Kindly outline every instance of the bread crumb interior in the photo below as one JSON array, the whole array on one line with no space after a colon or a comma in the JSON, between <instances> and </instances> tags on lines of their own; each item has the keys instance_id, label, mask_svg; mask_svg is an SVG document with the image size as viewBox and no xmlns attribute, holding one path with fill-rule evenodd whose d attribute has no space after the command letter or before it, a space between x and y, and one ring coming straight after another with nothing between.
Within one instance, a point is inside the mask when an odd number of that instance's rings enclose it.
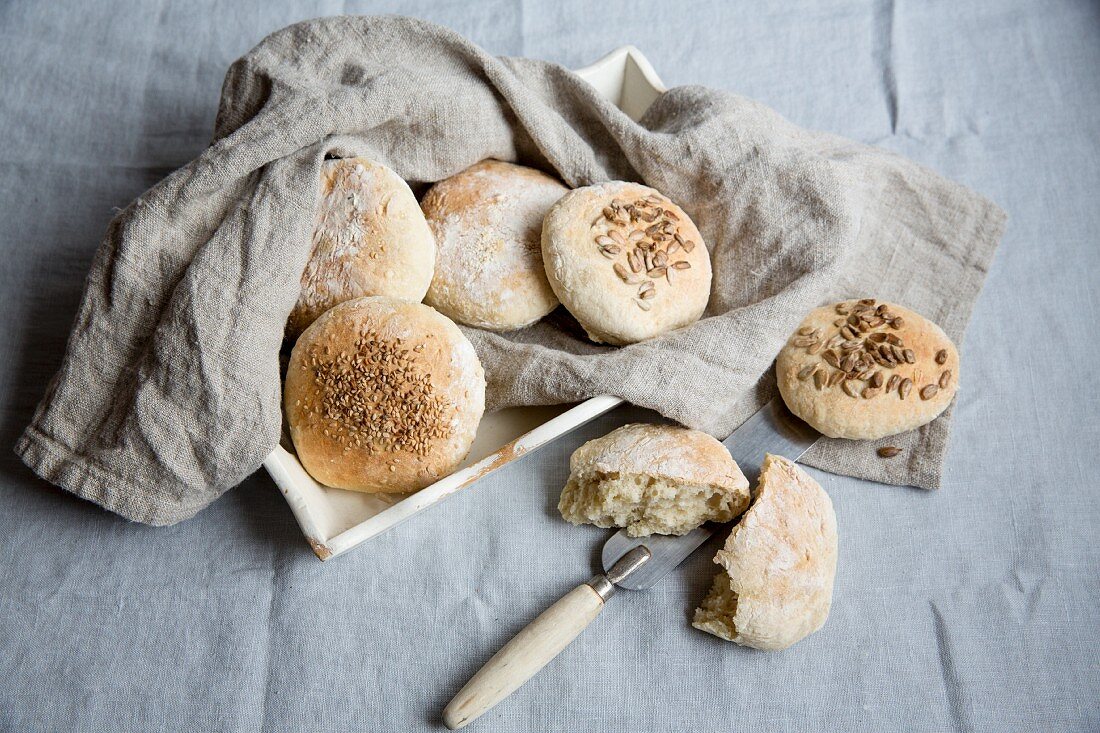
<instances>
[{"instance_id":1,"label":"bread crumb interior","mask_svg":"<svg viewBox=\"0 0 1100 733\"><path fill-rule=\"evenodd\" d=\"M645 536L653 533L679 535L690 531L707 521L726 522L733 518L729 493L717 486L689 484L643 474L596 473L588 476L570 478L562 494L559 509L565 519L576 524L587 523L602 527L624 527L629 536Z\"/></svg>"},{"instance_id":2,"label":"bread crumb interior","mask_svg":"<svg viewBox=\"0 0 1100 733\"><path fill-rule=\"evenodd\" d=\"M696 609L692 623L693 627L733 642L738 633L735 622L738 600L738 596L732 589L729 574L724 570L715 576L711 589L700 607Z\"/></svg>"}]
</instances>

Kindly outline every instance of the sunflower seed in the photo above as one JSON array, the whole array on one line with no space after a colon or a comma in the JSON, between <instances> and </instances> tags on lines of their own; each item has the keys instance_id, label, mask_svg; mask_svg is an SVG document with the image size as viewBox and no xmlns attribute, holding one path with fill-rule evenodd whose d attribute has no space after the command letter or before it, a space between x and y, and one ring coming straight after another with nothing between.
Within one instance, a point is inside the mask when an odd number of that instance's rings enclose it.
<instances>
[{"instance_id":1,"label":"sunflower seed","mask_svg":"<svg viewBox=\"0 0 1100 733\"><path fill-rule=\"evenodd\" d=\"M632 272L637 273L642 269L642 264L637 254L638 250L635 250L627 254L627 262Z\"/></svg>"},{"instance_id":2,"label":"sunflower seed","mask_svg":"<svg viewBox=\"0 0 1100 733\"><path fill-rule=\"evenodd\" d=\"M844 325L846 320L842 319L838 319L833 322L833 326L838 328Z\"/></svg>"},{"instance_id":3,"label":"sunflower seed","mask_svg":"<svg viewBox=\"0 0 1100 733\"><path fill-rule=\"evenodd\" d=\"M862 342L855 340L845 340L840 346L841 350L846 351L853 351L858 349L862 347Z\"/></svg>"},{"instance_id":4,"label":"sunflower seed","mask_svg":"<svg viewBox=\"0 0 1100 733\"><path fill-rule=\"evenodd\" d=\"M678 270L683 270L690 269L691 265L689 261L683 260L672 263L671 267L672 267Z\"/></svg>"},{"instance_id":5,"label":"sunflower seed","mask_svg":"<svg viewBox=\"0 0 1100 733\"><path fill-rule=\"evenodd\" d=\"M858 339L858 334L854 331L850 325L846 325L840 329L840 334L848 340Z\"/></svg>"},{"instance_id":6,"label":"sunflower seed","mask_svg":"<svg viewBox=\"0 0 1100 733\"><path fill-rule=\"evenodd\" d=\"M948 356L946 349L941 349L936 353L935 358L935 362L940 365L942 365L946 363Z\"/></svg>"},{"instance_id":7,"label":"sunflower seed","mask_svg":"<svg viewBox=\"0 0 1100 733\"><path fill-rule=\"evenodd\" d=\"M817 330L810 326L803 326L798 329L797 332L798 335L809 335Z\"/></svg>"},{"instance_id":8,"label":"sunflower seed","mask_svg":"<svg viewBox=\"0 0 1100 733\"><path fill-rule=\"evenodd\" d=\"M930 399L938 393L939 389L936 384L929 384L924 387L919 392L921 399L926 400Z\"/></svg>"},{"instance_id":9,"label":"sunflower seed","mask_svg":"<svg viewBox=\"0 0 1100 733\"><path fill-rule=\"evenodd\" d=\"M807 349L808 353L812 355L818 353L823 348L824 344L819 339ZM674 270L670 269L668 273L670 273Z\"/></svg>"},{"instance_id":10,"label":"sunflower seed","mask_svg":"<svg viewBox=\"0 0 1100 733\"><path fill-rule=\"evenodd\" d=\"M903 352L904 359L907 363L912 364L916 362L915 356L915 352L911 349L906 348Z\"/></svg>"},{"instance_id":11,"label":"sunflower seed","mask_svg":"<svg viewBox=\"0 0 1100 733\"><path fill-rule=\"evenodd\" d=\"M876 313L882 316L886 313L888 309L888 305L885 303L883 303L878 305L876 309Z\"/></svg>"},{"instance_id":12,"label":"sunflower seed","mask_svg":"<svg viewBox=\"0 0 1100 733\"><path fill-rule=\"evenodd\" d=\"M668 262L668 258L665 252L659 250L654 257L654 264L660 267L666 266Z\"/></svg>"},{"instance_id":13,"label":"sunflower seed","mask_svg":"<svg viewBox=\"0 0 1100 733\"><path fill-rule=\"evenodd\" d=\"M867 386L862 390L861 395L864 399L870 399L878 395L881 389L871 386Z\"/></svg>"},{"instance_id":14,"label":"sunflower seed","mask_svg":"<svg viewBox=\"0 0 1100 733\"><path fill-rule=\"evenodd\" d=\"M627 242L623 236L619 231L615 230L611 230L608 235L613 239L616 244L623 246L627 246Z\"/></svg>"},{"instance_id":15,"label":"sunflower seed","mask_svg":"<svg viewBox=\"0 0 1100 733\"><path fill-rule=\"evenodd\" d=\"M622 267L621 263L615 263L613 267L614 272L624 281L628 283L631 279L630 273L628 273L626 269Z\"/></svg>"},{"instance_id":16,"label":"sunflower seed","mask_svg":"<svg viewBox=\"0 0 1100 733\"><path fill-rule=\"evenodd\" d=\"M900 399L904 400L911 390L913 386L912 380L908 378L904 378L900 383L898 388Z\"/></svg>"},{"instance_id":17,"label":"sunflower seed","mask_svg":"<svg viewBox=\"0 0 1100 733\"><path fill-rule=\"evenodd\" d=\"M864 306L875 306L876 300L872 298L866 298L858 300L858 304Z\"/></svg>"},{"instance_id":18,"label":"sunflower seed","mask_svg":"<svg viewBox=\"0 0 1100 733\"><path fill-rule=\"evenodd\" d=\"M859 394L851 381L846 380L841 383L842 390L849 396L854 398L858 398Z\"/></svg>"},{"instance_id":19,"label":"sunflower seed","mask_svg":"<svg viewBox=\"0 0 1100 733\"><path fill-rule=\"evenodd\" d=\"M792 341L792 345L796 347L806 347L811 345L817 342L817 338L804 336L802 337L795 337Z\"/></svg>"},{"instance_id":20,"label":"sunflower seed","mask_svg":"<svg viewBox=\"0 0 1100 733\"><path fill-rule=\"evenodd\" d=\"M813 372L814 383L817 390L821 390L827 383L828 379L825 372L820 370Z\"/></svg>"},{"instance_id":21,"label":"sunflower seed","mask_svg":"<svg viewBox=\"0 0 1100 733\"><path fill-rule=\"evenodd\" d=\"M818 364L809 364L801 369L797 374L797 379L800 381L804 381L818 371Z\"/></svg>"},{"instance_id":22,"label":"sunflower seed","mask_svg":"<svg viewBox=\"0 0 1100 733\"><path fill-rule=\"evenodd\" d=\"M602 212L604 217L610 220L616 218L616 211L610 207L605 207Z\"/></svg>"},{"instance_id":23,"label":"sunflower seed","mask_svg":"<svg viewBox=\"0 0 1100 733\"><path fill-rule=\"evenodd\" d=\"M850 311L850 306L842 301L835 306L835 312L839 315L848 315Z\"/></svg>"},{"instance_id":24,"label":"sunflower seed","mask_svg":"<svg viewBox=\"0 0 1100 733\"><path fill-rule=\"evenodd\" d=\"M903 344L902 340L897 336L893 334L886 333L884 334L886 342L890 344L898 346L902 346Z\"/></svg>"},{"instance_id":25,"label":"sunflower seed","mask_svg":"<svg viewBox=\"0 0 1100 733\"><path fill-rule=\"evenodd\" d=\"M643 301L644 300L635 299L634 301L637 306L641 309L645 311L650 311L652 307L650 303Z\"/></svg>"},{"instance_id":26,"label":"sunflower seed","mask_svg":"<svg viewBox=\"0 0 1100 733\"><path fill-rule=\"evenodd\" d=\"M695 247L695 243L691 240L684 239L681 243L684 249L687 253L691 253Z\"/></svg>"},{"instance_id":27,"label":"sunflower seed","mask_svg":"<svg viewBox=\"0 0 1100 733\"><path fill-rule=\"evenodd\" d=\"M659 266L651 268L647 272L648 276L654 279L659 279L665 276L667 269L666 267Z\"/></svg>"},{"instance_id":28,"label":"sunflower seed","mask_svg":"<svg viewBox=\"0 0 1100 733\"><path fill-rule=\"evenodd\" d=\"M867 338L873 343L881 343L886 340L887 334L879 332L870 334Z\"/></svg>"},{"instance_id":29,"label":"sunflower seed","mask_svg":"<svg viewBox=\"0 0 1100 733\"><path fill-rule=\"evenodd\" d=\"M824 361L835 368L839 368L839 358L835 351L828 349L821 355Z\"/></svg>"},{"instance_id":30,"label":"sunflower seed","mask_svg":"<svg viewBox=\"0 0 1100 733\"><path fill-rule=\"evenodd\" d=\"M884 374L880 371L876 371L871 375L870 382L871 386L877 388L882 386L884 382Z\"/></svg>"},{"instance_id":31,"label":"sunflower seed","mask_svg":"<svg viewBox=\"0 0 1100 733\"><path fill-rule=\"evenodd\" d=\"M855 366L856 360L854 355L849 353L841 362L840 367L841 371L846 372L851 372Z\"/></svg>"},{"instance_id":32,"label":"sunflower seed","mask_svg":"<svg viewBox=\"0 0 1100 733\"><path fill-rule=\"evenodd\" d=\"M898 385L901 380L900 376L894 373L889 379L886 385L886 390L891 393Z\"/></svg>"},{"instance_id":33,"label":"sunflower seed","mask_svg":"<svg viewBox=\"0 0 1100 733\"><path fill-rule=\"evenodd\" d=\"M665 209L663 214L673 221L679 221L680 217L670 210Z\"/></svg>"},{"instance_id":34,"label":"sunflower seed","mask_svg":"<svg viewBox=\"0 0 1100 733\"><path fill-rule=\"evenodd\" d=\"M877 454L883 458L892 458L898 455L903 451L899 448L894 446L884 446L877 449Z\"/></svg>"},{"instance_id":35,"label":"sunflower seed","mask_svg":"<svg viewBox=\"0 0 1100 733\"><path fill-rule=\"evenodd\" d=\"M668 254L672 254L680 250L681 246L678 242L674 240L668 244L667 251Z\"/></svg>"},{"instance_id":36,"label":"sunflower seed","mask_svg":"<svg viewBox=\"0 0 1100 733\"><path fill-rule=\"evenodd\" d=\"M641 230L635 229L628 234L627 238L629 242L635 243L643 239L645 235Z\"/></svg>"},{"instance_id":37,"label":"sunflower seed","mask_svg":"<svg viewBox=\"0 0 1100 733\"><path fill-rule=\"evenodd\" d=\"M614 245L615 241L611 237L604 235L600 235L595 238L595 242L599 245L603 246Z\"/></svg>"},{"instance_id":38,"label":"sunflower seed","mask_svg":"<svg viewBox=\"0 0 1100 733\"><path fill-rule=\"evenodd\" d=\"M601 247L600 252L605 258L610 259L614 259L619 250L614 245L611 247Z\"/></svg>"},{"instance_id":39,"label":"sunflower seed","mask_svg":"<svg viewBox=\"0 0 1100 733\"><path fill-rule=\"evenodd\" d=\"M950 382L952 374L950 370L946 370L941 373L938 383L939 388L946 389Z\"/></svg>"},{"instance_id":40,"label":"sunflower seed","mask_svg":"<svg viewBox=\"0 0 1100 733\"><path fill-rule=\"evenodd\" d=\"M903 328L904 324L903 318L900 316L896 316L890 323L891 328L895 329L899 329Z\"/></svg>"},{"instance_id":41,"label":"sunflower seed","mask_svg":"<svg viewBox=\"0 0 1100 733\"><path fill-rule=\"evenodd\" d=\"M843 372L838 371L833 373L830 377L828 381L828 386L833 387L842 380L845 376Z\"/></svg>"}]
</instances>

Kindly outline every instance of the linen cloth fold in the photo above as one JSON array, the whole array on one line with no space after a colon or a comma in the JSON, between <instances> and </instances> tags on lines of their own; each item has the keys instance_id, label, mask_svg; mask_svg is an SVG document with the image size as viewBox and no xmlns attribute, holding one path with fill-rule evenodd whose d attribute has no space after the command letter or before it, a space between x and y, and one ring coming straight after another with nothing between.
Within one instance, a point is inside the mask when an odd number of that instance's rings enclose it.
<instances>
[{"instance_id":1,"label":"linen cloth fold","mask_svg":"<svg viewBox=\"0 0 1100 733\"><path fill-rule=\"evenodd\" d=\"M63 363L15 450L39 476L135 521L164 526L188 518L254 471L279 441L281 426L279 356L285 321L298 296L300 276L309 254L321 163L326 156L366 156L389 166L414 186L437 181L489 157L541 167L574 187L615 179L643 181L679 203L697 224L713 256L714 284L706 316L693 326L623 349L593 345L554 317L519 332L501 335L465 328L486 369L488 408L570 402L612 393L723 438L773 394L772 360L807 311L834 298L867 296L899 302L933 319L959 342L1003 229L1005 214L983 197L894 154L792 125L767 107L729 93L693 86L671 89L635 123L574 74L548 62L492 56L444 27L402 17L336 17L305 22L277 31L232 65L225 78L212 144L199 157L150 189L114 218L93 263ZM888 441L905 449L905 461L875 459L874 445L823 439L803 461L829 471L896 484L939 487L950 412L923 428Z\"/></svg>"}]
</instances>

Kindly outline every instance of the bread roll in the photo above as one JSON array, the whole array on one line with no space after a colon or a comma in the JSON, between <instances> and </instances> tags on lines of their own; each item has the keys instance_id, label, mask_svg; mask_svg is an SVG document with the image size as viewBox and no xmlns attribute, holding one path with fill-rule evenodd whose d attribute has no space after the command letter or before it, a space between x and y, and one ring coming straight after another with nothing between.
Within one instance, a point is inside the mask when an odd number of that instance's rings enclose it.
<instances>
[{"instance_id":1,"label":"bread roll","mask_svg":"<svg viewBox=\"0 0 1100 733\"><path fill-rule=\"evenodd\" d=\"M468 453L484 408L484 372L472 345L452 322L429 307L386 297L366 297L339 304L317 319L299 338L291 354L284 389L284 406L290 432L299 460L314 479L328 486L371 493L403 493L419 490L453 471Z\"/></svg>"},{"instance_id":2,"label":"bread roll","mask_svg":"<svg viewBox=\"0 0 1100 733\"><path fill-rule=\"evenodd\" d=\"M405 182L387 167L364 158L325 160L322 166L320 195L311 254L301 278L301 294L287 322L287 335L293 339L326 310L342 302L362 296L382 295L419 303L423 298L433 277L435 258L434 239L414 195Z\"/></svg>"},{"instance_id":3,"label":"bread roll","mask_svg":"<svg viewBox=\"0 0 1100 733\"><path fill-rule=\"evenodd\" d=\"M595 342L616 345L635 343L693 323L702 316L709 298L711 282L710 256L698 230L682 209L652 188L629 182L612 182L577 189L564 196L545 217L542 235L543 258L550 284L559 299Z\"/></svg>"},{"instance_id":4,"label":"bread roll","mask_svg":"<svg viewBox=\"0 0 1100 733\"><path fill-rule=\"evenodd\" d=\"M827 493L807 474L787 458L768 454L763 465L754 501L713 560L724 569L715 578L711 591L693 617L693 627L739 644L765 650L785 649L823 626L830 611L837 558L837 533L835 513Z\"/></svg>"},{"instance_id":5,"label":"bread roll","mask_svg":"<svg viewBox=\"0 0 1100 733\"><path fill-rule=\"evenodd\" d=\"M540 239L545 213L569 190L556 179L534 169L488 159L434 185L420 202L437 244L436 271L424 302L462 324L497 331L507 331L529 326L556 308L559 303L547 280L543 264Z\"/></svg>"},{"instance_id":6,"label":"bread roll","mask_svg":"<svg viewBox=\"0 0 1100 733\"><path fill-rule=\"evenodd\" d=\"M624 527L629 536L645 536L653 533L681 535L708 521L726 522L741 514L749 502L748 481L723 445L707 433L674 426L631 424L619 428L603 437L587 442L575 451L570 460L571 474L560 498L559 510L564 518L574 524L593 524L600 527Z\"/></svg>"},{"instance_id":7,"label":"bread roll","mask_svg":"<svg viewBox=\"0 0 1100 733\"><path fill-rule=\"evenodd\" d=\"M846 301L812 311L779 354L776 363L778 387L790 411L827 436L854 439L875 439L911 430L931 422L947 407L956 393L959 377L959 357L955 346L938 325L901 306L869 299Z\"/></svg>"}]
</instances>

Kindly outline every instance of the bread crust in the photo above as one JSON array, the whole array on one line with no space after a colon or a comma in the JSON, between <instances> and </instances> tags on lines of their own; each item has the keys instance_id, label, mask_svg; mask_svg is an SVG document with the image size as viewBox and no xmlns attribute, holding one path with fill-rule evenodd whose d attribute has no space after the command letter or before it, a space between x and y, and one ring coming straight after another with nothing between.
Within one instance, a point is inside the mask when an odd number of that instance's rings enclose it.
<instances>
[{"instance_id":1,"label":"bread crust","mask_svg":"<svg viewBox=\"0 0 1100 733\"><path fill-rule=\"evenodd\" d=\"M767 454L754 500L713 561L724 569L716 578L714 587L692 622L695 627L741 645L767 650L785 649L823 626L830 611L836 570L838 541L835 513L829 496L807 473L786 458Z\"/></svg>"},{"instance_id":2,"label":"bread crust","mask_svg":"<svg viewBox=\"0 0 1100 733\"><path fill-rule=\"evenodd\" d=\"M709 299L711 283L711 266L709 253L696 226L682 209L654 189L631 182L610 182L576 189L564 196L547 214L542 231L543 258L548 280L558 298L595 342L622 345L638 342L692 324L701 317ZM595 241L596 236L608 234L611 229L645 231L649 222L632 223L624 228L611 226L601 212L615 200L632 201L649 196L660 198L660 206L676 216L675 234L692 244L691 252L680 247L669 259L688 263L690 269L673 269L673 281L669 283L666 276L653 277L655 297L639 299L640 286L646 278L646 272L632 273L628 282L615 272L615 264L629 272L628 253L633 247L623 247L611 258L604 255Z\"/></svg>"},{"instance_id":3,"label":"bread crust","mask_svg":"<svg viewBox=\"0 0 1100 733\"><path fill-rule=\"evenodd\" d=\"M538 170L496 160L485 160L433 186L420 202L437 244L436 270L424 301L459 323L495 331L510 331L533 324L558 306L558 300L550 286L543 265L541 245L542 222L547 212L569 189L558 180Z\"/></svg>"},{"instance_id":4,"label":"bread crust","mask_svg":"<svg viewBox=\"0 0 1100 733\"><path fill-rule=\"evenodd\" d=\"M316 217L311 254L301 278L301 294L287 322L287 337L295 338L323 313L337 304L357 297L383 295L413 302L422 301L434 274L435 248L434 238L414 195L406 182L388 167L365 158L324 160L321 171L320 196Z\"/></svg>"},{"instance_id":5,"label":"bread crust","mask_svg":"<svg viewBox=\"0 0 1100 733\"><path fill-rule=\"evenodd\" d=\"M960 369L958 350L940 327L913 311L892 303L885 303L888 312L903 317L903 326L893 329L887 324L860 335L861 341L875 331L899 337L905 348L913 351L914 363L902 363L893 368L876 364L874 370L883 373L883 386L869 398L862 397L863 390L871 385L867 379L851 381L852 389L861 396L852 398L839 383L819 389L812 375L799 379L799 373L818 364L827 375L839 371L823 361L824 348L811 354L802 334L817 329L826 341L839 331L834 321L847 317L837 312L838 304L846 311L860 301L851 300L815 309L806 318L776 358L776 374L780 392L790 411L828 437L855 439L876 439L908 431L929 423L942 413L950 403L958 388ZM905 399L900 399L900 379L911 379L912 387ZM921 397L921 390L929 385L936 385L935 394L927 399ZM899 376L899 385L887 391L890 377ZM936 356L942 351L947 355L943 364L937 363ZM950 372L942 388L939 380L945 372ZM875 308L884 303L876 300Z\"/></svg>"},{"instance_id":6,"label":"bread crust","mask_svg":"<svg viewBox=\"0 0 1100 733\"><path fill-rule=\"evenodd\" d=\"M328 486L370 493L404 493L419 490L453 471L468 453L484 410L485 375L473 347L453 322L426 305L378 296L350 300L327 311L302 334L291 353L284 389L284 410L298 458L313 478ZM326 413L326 399L396 406L379 420L397 423L409 416L421 418L433 435L421 446L395 446L396 432L357 442L348 438L354 428L346 410ZM390 371L386 379L361 379L341 366L341 374L350 374L339 389L330 389L319 375L335 361L366 357L377 349L364 347L360 338L369 333L375 345L384 344L393 358L401 361L401 369ZM421 386L430 382L432 400L407 398L414 383ZM440 409L427 412L432 404ZM403 409L407 414L393 414Z\"/></svg>"}]
</instances>

